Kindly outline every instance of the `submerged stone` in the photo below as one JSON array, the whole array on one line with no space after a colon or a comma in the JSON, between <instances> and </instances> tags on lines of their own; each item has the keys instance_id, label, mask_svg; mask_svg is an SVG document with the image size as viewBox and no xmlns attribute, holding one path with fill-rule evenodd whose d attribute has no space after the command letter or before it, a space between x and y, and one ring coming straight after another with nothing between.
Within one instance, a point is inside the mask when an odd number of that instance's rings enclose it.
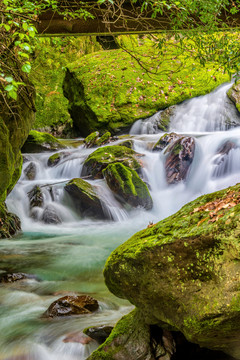
<instances>
[{"instance_id":1,"label":"submerged stone","mask_svg":"<svg viewBox=\"0 0 240 360\"><path fill-rule=\"evenodd\" d=\"M52 151L62 149L66 147L66 146L53 136L47 133L31 130L29 134L27 139L22 148L22 152L25 153L36 153L44 151Z\"/></svg>"},{"instance_id":2,"label":"submerged stone","mask_svg":"<svg viewBox=\"0 0 240 360\"><path fill-rule=\"evenodd\" d=\"M76 315L85 314L89 314L98 310L99 306L97 300L87 295L74 295L70 296L65 296L61 298L60 298L52 303L47 310L43 315L43 317L56 317Z\"/></svg>"},{"instance_id":3,"label":"submerged stone","mask_svg":"<svg viewBox=\"0 0 240 360\"><path fill-rule=\"evenodd\" d=\"M103 170L103 174L106 180L109 187L113 192L116 198L121 202L129 205L133 207L143 207L147 210L151 209L153 205L152 199L146 184L142 181L136 171L126 166L121 163L117 162L118 163L109 164L106 169Z\"/></svg>"},{"instance_id":4,"label":"submerged stone","mask_svg":"<svg viewBox=\"0 0 240 360\"><path fill-rule=\"evenodd\" d=\"M102 178L103 176L102 172L108 165L116 162L120 162L134 170L140 170L141 167L139 159L141 155L135 152L135 151L124 146L119 146L116 145L112 146L107 146L98 149L88 156L83 165L82 172L81 176L90 176L93 178Z\"/></svg>"},{"instance_id":5,"label":"submerged stone","mask_svg":"<svg viewBox=\"0 0 240 360\"><path fill-rule=\"evenodd\" d=\"M80 178L76 178L68 182L64 188L67 192L71 198L73 202L75 207L80 214L85 217L93 217L101 219L107 218L103 210L101 202L95 186L92 185Z\"/></svg>"},{"instance_id":6,"label":"submerged stone","mask_svg":"<svg viewBox=\"0 0 240 360\"><path fill-rule=\"evenodd\" d=\"M144 230L140 231L113 252L107 261L104 272L106 284L112 293L119 297L127 299L139 309L145 322L149 324L157 324L166 329L181 331L189 341L210 349L222 351L240 360L240 345L239 341L240 327L239 321L240 315L240 247L239 237L240 225L240 184L209 195L205 195L186 205L175 214Z\"/></svg>"}]
</instances>

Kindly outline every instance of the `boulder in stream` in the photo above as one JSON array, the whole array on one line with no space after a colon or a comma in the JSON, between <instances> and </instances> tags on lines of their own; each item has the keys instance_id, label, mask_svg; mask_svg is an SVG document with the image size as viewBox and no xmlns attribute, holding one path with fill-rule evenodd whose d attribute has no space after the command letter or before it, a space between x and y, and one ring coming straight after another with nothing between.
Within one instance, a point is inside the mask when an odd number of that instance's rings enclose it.
<instances>
[{"instance_id":1,"label":"boulder in stream","mask_svg":"<svg viewBox=\"0 0 240 360\"><path fill-rule=\"evenodd\" d=\"M100 344L101 344L108 338L111 333L113 329L113 326L105 325L101 325L103 326L99 326L89 327L83 330L83 333L95 340Z\"/></svg>"},{"instance_id":2,"label":"boulder in stream","mask_svg":"<svg viewBox=\"0 0 240 360\"><path fill-rule=\"evenodd\" d=\"M25 153L36 153L46 151L52 151L66 148L66 146L53 136L47 133L33 130L31 130L29 134L27 139L22 148L22 152Z\"/></svg>"},{"instance_id":3,"label":"boulder in stream","mask_svg":"<svg viewBox=\"0 0 240 360\"><path fill-rule=\"evenodd\" d=\"M47 164L49 167L53 167L57 165L63 158L65 158L70 155L70 154L71 153L63 151L65 152L59 152L52 155L48 158L48 160Z\"/></svg>"},{"instance_id":4,"label":"boulder in stream","mask_svg":"<svg viewBox=\"0 0 240 360\"><path fill-rule=\"evenodd\" d=\"M122 163L117 162L109 165L103 170L103 174L106 180L109 187L113 192L116 198L121 202L129 205L133 207L143 207L147 210L151 209L153 205L152 199L146 184L142 181L136 171L122 164Z\"/></svg>"},{"instance_id":5,"label":"boulder in stream","mask_svg":"<svg viewBox=\"0 0 240 360\"><path fill-rule=\"evenodd\" d=\"M167 153L165 165L167 184L175 184L181 181L186 179L189 169L194 157L195 149L195 139L191 137L185 137L183 136L178 139L170 144L165 151L165 155Z\"/></svg>"},{"instance_id":6,"label":"boulder in stream","mask_svg":"<svg viewBox=\"0 0 240 360\"><path fill-rule=\"evenodd\" d=\"M105 219L107 215L105 215L99 196L97 193L96 186L92 185L86 181L80 178L74 178L66 184L64 188L71 198L73 202L75 207L82 216L87 217L94 217L100 219Z\"/></svg>"},{"instance_id":7,"label":"boulder in stream","mask_svg":"<svg viewBox=\"0 0 240 360\"><path fill-rule=\"evenodd\" d=\"M49 317L51 318L56 317L76 315L85 314L89 314L98 310L99 306L97 300L87 295L73 295L69 296L65 296L61 298L60 298L52 303L47 310L43 315L43 317Z\"/></svg>"},{"instance_id":8,"label":"boulder in stream","mask_svg":"<svg viewBox=\"0 0 240 360\"><path fill-rule=\"evenodd\" d=\"M240 184L211 194L202 196L186 205L175 214L136 234L114 251L107 260L104 271L105 281L110 291L118 297L127 299L138 308L145 323L152 325L157 324L165 329L183 332L188 341L209 349L222 351L236 359L240 359L240 345L239 341L240 327L240 247L239 238L240 198Z\"/></svg>"},{"instance_id":9,"label":"boulder in stream","mask_svg":"<svg viewBox=\"0 0 240 360\"><path fill-rule=\"evenodd\" d=\"M110 164L117 162L120 162L132 169L139 171L141 168L140 159L141 155L135 152L135 151L124 146L119 146L116 145L112 146L106 146L98 149L88 156L84 163L81 176L89 176L93 178L103 178L102 170L106 168Z\"/></svg>"},{"instance_id":10,"label":"boulder in stream","mask_svg":"<svg viewBox=\"0 0 240 360\"><path fill-rule=\"evenodd\" d=\"M58 215L56 210L53 206L49 205L44 209L41 220L45 223L48 224L61 224L62 222L62 221L59 215Z\"/></svg>"}]
</instances>

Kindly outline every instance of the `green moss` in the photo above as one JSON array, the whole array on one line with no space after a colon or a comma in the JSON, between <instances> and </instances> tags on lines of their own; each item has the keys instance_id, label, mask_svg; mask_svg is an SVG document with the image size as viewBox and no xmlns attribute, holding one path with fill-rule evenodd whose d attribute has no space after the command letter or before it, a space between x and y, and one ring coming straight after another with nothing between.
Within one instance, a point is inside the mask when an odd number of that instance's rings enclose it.
<instances>
[{"instance_id":1,"label":"green moss","mask_svg":"<svg viewBox=\"0 0 240 360\"><path fill-rule=\"evenodd\" d=\"M92 186L92 185L80 178L75 178L73 179L67 183L66 187L71 186L69 185L74 185L83 193L87 195L90 199L95 200L96 198L96 194Z\"/></svg>"},{"instance_id":2,"label":"green moss","mask_svg":"<svg viewBox=\"0 0 240 360\"><path fill-rule=\"evenodd\" d=\"M94 132L93 132L86 137L84 141L84 142L88 147L92 147L92 146L96 145L96 142L99 135L99 133L100 132L96 131Z\"/></svg>"},{"instance_id":3,"label":"green moss","mask_svg":"<svg viewBox=\"0 0 240 360\"><path fill-rule=\"evenodd\" d=\"M0 203L0 239L3 238L8 238L12 236L18 231L20 231L21 227L20 219L15 215L11 213L8 212L6 207L4 203Z\"/></svg>"},{"instance_id":4,"label":"green moss","mask_svg":"<svg viewBox=\"0 0 240 360\"><path fill-rule=\"evenodd\" d=\"M62 149L66 147L63 143L50 134L43 132L39 132L35 130L31 130L29 133L28 137L22 148L22 152L37 152L41 151Z\"/></svg>"},{"instance_id":5,"label":"green moss","mask_svg":"<svg viewBox=\"0 0 240 360\"><path fill-rule=\"evenodd\" d=\"M228 80L228 75L223 73L217 64L207 63L203 68L194 57L184 55L173 41L169 41L159 55L159 49L147 38L133 46L129 49L144 64L145 68L160 69L159 74L153 77L146 71L127 53L122 50L103 51L92 55L88 55L80 60L68 65L69 70L64 81L65 93L70 102L70 112L74 121L82 122L82 127L88 126L90 130L108 130L115 134L120 129L128 128L136 119L149 117L158 111L192 97L206 94L223 82ZM162 127L166 129L168 122L167 117L164 117ZM80 119L83 115L90 120L88 124ZM81 86L81 93L78 91Z\"/></svg>"},{"instance_id":6,"label":"green moss","mask_svg":"<svg viewBox=\"0 0 240 360\"><path fill-rule=\"evenodd\" d=\"M135 151L124 146L119 146L116 145L112 146L107 146L100 148L96 150L91 154L88 157L85 161L83 166L83 170L82 175L90 175L93 177L102 177L102 170L112 163L119 162L123 163L124 165L136 170L140 169L140 164L138 160L137 162L136 156L138 155Z\"/></svg>"},{"instance_id":7,"label":"green moss","mask_svg":"<svg viewBox=\"0 0 240 360\"><path fill-rule=\"evenodd\" d=\"M103 174L107 181L108 185L111 189L118 197L122 197L125 202L133 206L143 206L148 209L152 209L152 201L151 196L148 189L146 185L140 178L136 171L129 168L123 165L122 163L117 162L112 164L109 164L105 170L103 170Z\"/></svg>"},{"instance_id":8,"label":"green moss","mask_svg":"<svg viewBox=\"0 0 240 360\"><path fill-rule=\"evenodd\" d=\"M96 145L99 146L103 145L109 141L111 137L111 133L110 132L106 132L96 141Z\"/></svg>"}]
</instances>

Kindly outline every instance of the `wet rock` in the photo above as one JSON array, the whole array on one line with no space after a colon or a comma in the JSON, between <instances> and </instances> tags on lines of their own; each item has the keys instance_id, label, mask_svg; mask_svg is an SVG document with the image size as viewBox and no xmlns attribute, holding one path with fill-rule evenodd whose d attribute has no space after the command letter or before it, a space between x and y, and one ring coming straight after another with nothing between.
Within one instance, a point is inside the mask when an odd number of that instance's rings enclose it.
<instances>
[{"instance_id":1,"label":"wet rock","mask_svg":"<svg viewBox=\"0 0 240 360\"><path fill-rule=\"evenodd\" d=\"M41 220L45 223L48 224L61 224L62 222L61 218L58 215L55 208L53 206L49 205L44 209Z\"/></svg>"},{"instance_id":2,"label":"wet rock","mask_svg":"<svg viewBox=\"0 0 240 360\"><path fill-rule=\"evenodd\" d=\"M53 167L57 165L60 161L61 160L65 158L71 154L68 152L58 152L60 153L56 153L50 156L48 160L47 164L49 167Z\"/></svg>"},{"instance_id":3,"label":"wet rock","mask_svg":"<svg viewBox=\"0 0 240 360\"><path fill-rule=\"evenodd\" d=\"M55 301L51 304L47 310L43 315L43 317L56 317L76 315L85 314L89 314L98 310L99 306L97 300L87 295L78 295L80 296L74 295L76 296L65 296Z\"/></svg>"},{"instance_id":4,"label":"wet rock","mask_svg":"<svg viewBox=\"0 0 240 360\"><path fill-rule=\"evenodd\" d=\"M120 146L124 146L130 149L134 148L133 147L133 140L129 140L131 139L127 140L126 140L118 144Z\"/></svg>"},{"instance_id":5,"label":"wet rock","mask_svg":"<svg viewBox=\"0 0 240 360\"><path fill-rule=\"evenodd\" d=\"M168 131L169 126L171 117L174 115L176 108L175 106L172 106L168 108L159 113L159 118L157 122L158 129L163 132Z\"/></svg>"},{"instance_id":6,"label":"wet rock","mask_svg":"<svg viewBox=\"0 0 240 360\"><path fill-rule=\"evenodd\" d=\"M34 180L36 176L36 170L37 172L36 165L36 164L32 162L30 162L28 166L24 169L24 173L27 179L30 180Z\"/></svg>"},{"instance_id":7,"label":"wet rock","mask_svg":"<svg viewBox=\"0 0 240 360\"><path fill-rule=\"evenodd\" d=\"M25 153L36 153L44 151L52 151L66 148L66 146L53 136L47 133L35 131L36 130L31 130L29 134L27 139L22 148L22 152Z\"/></svg>"},{"instance_id":8,"label":"wet rock","mask_svg":"<svg viewBox=\"0 0 240 360\"><path fill-rule=\"evenodd\" d=\"M117 162L109 165L103 170L103 174L106 180L109 187L113 192L116 198L121 202L129 205L133 207L137 207L139 206L143 207L147 210L151 209L153 205L152 199L146 184L142 181L136 171L129 168L123 165L122 163Z\"/></svg>"},{"instance_id":9,"label":"wet rock","mask_svg":"<svg viewBox=\"0 0 240 360\"><path fill-rule=\"evenodd\" d=\"M190 137L181 137L175 141L170 144L165 151L167 155L165 165L167 184L175 184L181 181L186 179L189 168L193 160L195 151L195 142L194 138Z\"/></svg>"},{"instance_id":10,"label":"wet rock","mask_svg":"<svg viewBox=\"0 0 240 360\"><path fill-rule=\"evenodd\" d=\"M239 322L240 306L240 265L239 236L240 196L240 184L237 185L211 194L202 196L186 205L175 214L136 234L114 251L107 260L104 271L105 280L106 284L112 293L121 298L126 298L141 311L142 317L147 324L157 324L167 330L181 331L188 341L209 349L222 351L240 360L240 345L239 340L240 326Z\"/></svg>"},{"instance_id":11,"label":"wet rock","mask_svg":"<svg viewBox=\"0 0 240 360\"><path fill-rule=\"evenodd\" d=\"M97 218L101 219L105 219L106 217L103 210L101 202L96 190L96 187L83 180L84 179L76 178L68 182L64 188L65 190L70 196L78 212L84 217L88 217L88 216Z\"/></svg>"},{"instance_id":12,"label":"wet rock","mask_svg":"<svg viewBox=\"0 0 240 360\"><path fill-rule=\"evenodd\" d=\"M86 335L95 340L100 344L102 344L108 338L111 333L114 327L106 325L101 325L103 326L90 327L88 328L83 331Z\"/></svg>"},{"instance_id":13,"label":"wet rock","mask_svg":"<svg viewBox=\"0 0 240 360\"><path fill-rule=\"evenodd\" d=\"M42 207L44 203L44 199L43 194L40 187L37 185L36 184L30 192L28 192L28 196L30 205L30 209L32 209L34 207Z\"/></svg>"},{"instance_id":14,"label":"wet rock","mask_svg":"<svg viewBox=\"0 0 240 360\"><path fill-rule=\"evenodd\" d=\"M23 273L8 273L6 274L0 275L0 283L11 283L16 282L22 280L29 279L40 280L34 275Z\"/></svg>"},{"instance_id":15,"label":"wet rock","mask_svg":"<svg viewBox=\"0 0 240 360\"><path fill-rule=\"evenodd\" d=\"M136 153L135 151L124 146L118 146L116 145L112 146L107 146L96 150L91 154L87 158L84 163L81 176L90 176L93 178L103 178L102 170L106 168L108 165L116 162L120 162L134 170L140 171L141 167L140 162L140 154Z\"/></svg>"},{"instance_id":16,"label":"wet rock","mask_svg":"<svg viewBox=\"0 0 240 360\"><path fill-rule=\"evenodd\" d=\"M229 140L228 140L221 146L220 147L217 152L217 156L214 161L214 163L216 166L213 171L212 176L213 178L217 178L226 175L227 173L231 172L232 163L230 157L229 159L229 155L230 151L236 149L237 147L235 143Z\"/></svg>"},{"instance_id":17,"label":"wet rock","mask_svg":"<svg viewBox=\"0 0 240 360\"><path fill-rule=\"evenodd\" d=\"M175 141L180 138L181 138L181 136L177 134L172 132L173 133L168 133L163 135L154 146L153 145L152 151L161 151L166 148L169 144Z\"/></svg>"},{"instance_id":18,"label":"wet rock","mask_svg":"<svg viewBox=\"0 0 240 360\"><path fill-rule=\"evenodd\" d=\"M77 332L69 334L63 339L64 344L65 343L79 343L84 345L88 344L93 341L93 338L90 337L86 335L82 332Z\"/></svg>"}]
</instances>

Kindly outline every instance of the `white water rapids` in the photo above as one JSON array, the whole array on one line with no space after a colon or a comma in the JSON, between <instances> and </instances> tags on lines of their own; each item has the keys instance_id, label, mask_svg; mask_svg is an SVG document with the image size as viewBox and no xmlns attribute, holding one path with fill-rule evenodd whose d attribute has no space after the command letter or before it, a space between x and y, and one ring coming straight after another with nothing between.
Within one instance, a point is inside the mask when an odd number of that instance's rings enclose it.
<instances>
[{"instance_id":1,"label":"white water rapids","mask_svg":"<svg viewBox=\"0 0 240 360\"><path fill-rule=\"evenodd\" d=\"M97 186L102 199L104 210L114 221L98 221L87 218L81 219L74 211L70 200L64 190L65 183L75 177L80 177L83 162L94 149L85 149L82 144L76 148L67 149L68 154L55 167L48 167L47 160L54 153L26 154L28 161L24 164L22 176L7 200L8 209L21 217L23 235L10 240L0 240L0 255L2 259L2 271L20 271L36 275L41 281L32 279L17 283L0 285L0 331L2 335L0 341L0 359L22 359L18 355L30 360L85 360L97 346L94 341L86 345L78 343L67 343L62 340L67 334L81 330L89 326L108 324L113 325L124 313L129 312L131 308L128 302L113 297L106 288L103 281L102 270L105 262L111 251L137 231L146 227L150 221L155 223L180 209L184 204L203 194L215 191L237 183L240 179L240 117L234 106L226 97L226 91L232 84L225 84L210 94L187 101L177 106L169 128L179 134L194 136L196 140L196 151L186 181L175 185L167 185L164 166L165 156L163 152L152 152L151 148L163 134L157 131L156 115L145 121L136 121L129 136L134 140L134 149L143 155L144 179L149 186L154 205L151 211L140 209L128 211L121 206L108 188L104 180L89 181ZM95 314L47 321L40 318L52 301L70 292L90 294L100 302L100 310ZM38 222L30 217L28 193L36 184L42 186L45 208L50 206L55 210L62 222L58 225L46 224L40 221L44 209L38 208L37 216ZM35 180L29 181L23 172L31 160L36 166L37 171ZM234 146L226 155L218 154L219 149L226 141L234 142Z\"/></svg>"}]
</instances>

